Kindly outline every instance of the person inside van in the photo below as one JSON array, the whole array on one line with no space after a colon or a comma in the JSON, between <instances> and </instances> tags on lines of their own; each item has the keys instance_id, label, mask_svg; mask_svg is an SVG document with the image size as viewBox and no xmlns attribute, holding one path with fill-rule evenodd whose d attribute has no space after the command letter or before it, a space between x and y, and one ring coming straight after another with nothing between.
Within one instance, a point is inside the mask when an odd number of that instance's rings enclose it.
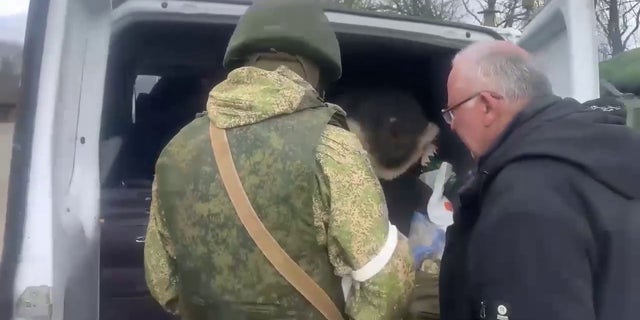
<instances>
[{"instance_id":1,"label":"person inside van","mask_svg":"<svg viewBox=\"0 0 640 320\"><path fill-rule=\"evenodd\" d=\"M391 223L395 225L402 234L409 235L412 214L427 203L431 192L427 185L419 180L420 172L424 163L423 158L434 156L437 149L436 142L440 128L426 117L422 106L411 91L383 86L341 87L342 92L331 98L347 112L347 122L350 131L356 135L367 152L373 168L383 188Z\"/></svg>"},{"instance_id":2,"label":"person inside van","mask_svg":"<svg viewBox=\"0 0 640 320\"><path fill-rule=\"evenodd\" d=\"M441 267L440 284L441 319L541 319L554 320L637 319L640 314L640 251L637 246L640 239L640 134L625 126L617 115L587 108L575 100L554 95L548 80L531 61L527 52L509 41L478 42L462 50L454 59L447 86L449 104L442 112L445 120L466 145L477 162L476 174L461 192L461 203L454 215L454 223L447 231L447 241Z\"/></svg>"},{"instance_id":3,"label":"person inside van","mask_svg":"<svg viewBox=\"0 0 640 320\"><path fill-rule=\"evenodd\" d=\"M342 70L338 41L322 9L307 1L293 0L256 1L241 18L229 42L223 63L230 72L226 79L212 89L207 102L207 113L188 124L164 148L156 164L152 192L151 216L145 243L145 267L147 283L152 295L163 307L185 319L401 319L405 315L414 285L413 263L407 240L389 221L383 193L377 178L357 137L346 129L345 113L340 107L324 103L320 93L326 84L340 78Z\"/></svg>"}]
</instances>

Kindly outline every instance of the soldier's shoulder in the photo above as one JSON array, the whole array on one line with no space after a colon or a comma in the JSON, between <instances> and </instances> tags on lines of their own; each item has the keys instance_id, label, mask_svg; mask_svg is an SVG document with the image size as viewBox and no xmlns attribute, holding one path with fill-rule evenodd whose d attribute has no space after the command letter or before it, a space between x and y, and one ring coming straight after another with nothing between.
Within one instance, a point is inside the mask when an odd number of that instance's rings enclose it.
<instances>
[{"instance_id":1,"label":"soldier's shoulder","mask_svg":"<svg viewBox=\"0 0 640 320\"><path fill-rule=\"evenodd\" d=\"M209 139L208 129L209 123L209 118L200 116L193 120L182 128L167 144L159 157L170 157L177 154L182 154L188 150L198 150L193 147L199 145L210 146L207 143L203 144L203 140Z\"/></svg>"},{"instance_id":2,"label":"soldier's shoulder","mask_svg":"<svg viewBox=\"0 0 640 320\"><path fill-rule=\"evenodd\" d=\"M328 124L322 134L321 142L331 144L338 144L350 149L362 149L362 146L357 136L348 130L338 126Z\"/></svg>"},{"instance_id":3,"label":"soldier's shoulder","mask_svg":"<svg viewBox=\"0 0 640 320\"><path fill-rule=\"evenodd\" d=\"M339 106L335 104L329 103L325 103L329 112L330 114L331 112L331 117L328 124L339 127L345 130L349 130L349 129L346 116L346 112Z\"/></svg>"},{"instance_id":4,"label":"soldier's shoulder","mask_svg":"<svg viewBox=\"0 0 640 320\"><path fill-rule=\"evenodd\" d=\"M206 110L198 113L196 113L195 118L196 119L201 118L208 115L208 113Z\"/></svg>"},{"instance_id":5,"label":"soldier's shoulder","mask_svg":"<svg viewBox=\"0 0 640 320\"><path fill-rule=\"evenodd\" d=\"M175 138L189 138L193 136L199 136L203 134L203 133L208 135L208 129L210 121L205 113L204 115L199 114L191 121L182 127L182 128L175 136Z\"/></svg>"},{"instance_id":6,"label":"soldier's shoulder","mask_svg":"<svg viewBox=\"0 0 640 320\"><path fill-rule=\"evenodd\" d=\"M325 104L329 109L342 116L346 117L347 114L345 110L340 106L336 104L328 102L325 102Z\"/></svg>"},{"instance_id":7,"label":"soldier's shoulder","mask_svg":"<svg viewBox=\"0 0 640 320\"><path fill-rule=\"evenodd\" d=\"M366 152L362 146L359 139L353 133L338 126L328 124L322 134L317 150L318 154L322 157L328 157L343 164L346 163L359 162L354 158L366 157Z\"/></svg>"}]
</instances>

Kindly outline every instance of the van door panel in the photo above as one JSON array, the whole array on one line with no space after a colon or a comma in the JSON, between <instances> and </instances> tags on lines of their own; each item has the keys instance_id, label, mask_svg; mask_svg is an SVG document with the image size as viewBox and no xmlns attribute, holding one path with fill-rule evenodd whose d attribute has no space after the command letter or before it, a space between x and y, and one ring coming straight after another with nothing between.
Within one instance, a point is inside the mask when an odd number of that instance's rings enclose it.
<instances>
[{"instance_id":1,"label":"van door panel","mask_svg":"<svg viewBox=\"0 0 640 320\"><path fill-rule=\"evenodd\" d=\"M597 46L594 33L596 29L595 10L592 1L580 0L554 0L544 7L525 29L523 35L518 44L532 54L534 61L549 77L555 93L561 96L572 97L582 102L599 97L599 80Z\"/></svg>"}]
</instances>

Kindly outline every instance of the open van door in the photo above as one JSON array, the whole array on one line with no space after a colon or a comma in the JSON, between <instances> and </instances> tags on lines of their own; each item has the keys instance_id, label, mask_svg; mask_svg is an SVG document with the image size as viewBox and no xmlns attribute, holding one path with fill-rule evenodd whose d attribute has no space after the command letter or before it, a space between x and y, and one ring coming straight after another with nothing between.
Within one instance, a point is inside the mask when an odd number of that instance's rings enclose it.
<instances>
[{"instance_id":1,"label":"open van door","mask_svg":"<svg viewBox=\"0 0 640 320\"><path fill-rule=\"evenodd\" d=\"M99 278L99 140L104 88L111 24L111 0L35 0L30 2L24 51L22 90L14 136L5 236L0 271L0 319L98 319Z\"/></svg>"},{"instance_id":2,"label":"open van door","mask_svg":"<svg viewBox=\"0 0 640 320\"><path fill-rule=\"evenodd\" d=\"M555 93L563 97L571 97L581 102L594 99L599 97L599 72L598 67L597 44L594 36L596 28L595 9L592 1L560 0L553 0L546 5L525 29L523 35L518 44L532 54L534 62L544 71L549 78Z\"/></svg>"}]
</instances>

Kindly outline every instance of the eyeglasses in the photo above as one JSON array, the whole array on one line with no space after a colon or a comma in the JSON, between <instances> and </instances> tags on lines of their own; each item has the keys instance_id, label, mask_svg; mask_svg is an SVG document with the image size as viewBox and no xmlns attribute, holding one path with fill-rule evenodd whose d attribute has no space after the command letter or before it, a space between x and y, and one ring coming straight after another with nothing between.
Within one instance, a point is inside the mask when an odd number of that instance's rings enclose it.
<instances>
[{"instance_id":1,"label":"eyeglasses","mask_svg":"<svg viewBox=\"0 0 640 320\"><path fill-rule=\"evenodd\" d=\"M440 111L446 123L450 125L453 121L455 117L454 116L453 111L461 106L466 103L477 97L484 92L488 93L494 98L498 99L502 99L502 96L496 93L491 91L484 90L475 93L467 98L454 105L446 107Z\"/></svg>"}]
</instances>

